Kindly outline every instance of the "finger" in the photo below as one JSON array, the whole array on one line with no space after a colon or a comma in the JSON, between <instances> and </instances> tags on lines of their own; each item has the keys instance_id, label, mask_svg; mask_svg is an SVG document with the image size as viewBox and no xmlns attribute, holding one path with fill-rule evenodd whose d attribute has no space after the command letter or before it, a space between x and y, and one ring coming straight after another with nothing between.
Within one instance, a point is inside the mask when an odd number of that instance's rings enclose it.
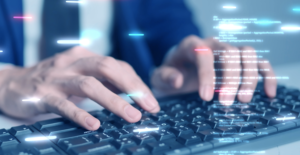
<instances>
[{"instance_id":1,"label":"finger","mask_svg":"<svg viewBox=\"0 0 300 155\"><path fill-rule=\"evenodd\" d=\"M95 118L87 112L86 111L79 108L71 102L65 99L52 96L48 95L42 99L42 104L44 105L44 109L48 112L52 112L67 118L78 124L88 130L95 131L93 130L97 130L100 126L100 122L99 120Z\"/></svg>"},{"instance_id":2,"label":"finger","mask_svg":"<svg viewBox=\"0 0 300 155\"><path fill-rule=\"evenodd\" d=\"M160 109L157 101L150 90L143 82L134 71L131 66L124 62L118 61L110 57L94 57L82 59L73 64L71 70L80 74L88 76L93 76L98 78L109 82L122 91L130 95L132 99L144 109L152 113L158 112Z\"/></svg>"},{"instance_id":3,"label":"finger","mask_svg":"<svg viewBox=\"0 0 300 155\"><path fill-rule=\"evenodd\" d=\"M119 96L115 94L102 85L98 80L93 77L81 76L68 76L70 77L66 77L56 78L52 83L58 86L64 93L71 94L76 96L85 97L89 98L98 103L105 108L115 114L127 121L131 123L133 123L139 121L141 117L141 112L136 109L127 102L124 100Z\"/></svg>"},{"instance_id":4,"label":"finger","mask_svg":"<svg viewBox=\"0 0 300 155\"><path fill-rule=\"evenodd\" d=\"M272 98L276 96L277 82L278 81L274 78L271 77L275 77L275 74L273 70L271 65L270 65L269 61L268 61L261 59L260 58L258 65L259 73L263 76L264 80L264 88L266 93L268 97ZM272 78L267 78L270 77Z\"/></svg>"},{"instance_id":5,"label":"finger","mask_svg":"<svg viewBox=\"0 0 300 155\"><path fill-rule=\"evenodd\" d=\"M178 89L182 87L184 79L182 78L184 78L181 72L177 69L173 67L169 66L162 66L154 71L151 81L152 81L152 85L156 88L163 90L174 89Z\"/></svg>"},{"instance_id":6,"label":"finger","mask_svg":"<svg viewBox=\"0 0 300 155\"><path fill-rule=\"evenodd\" d=\"M219 92L219 99L221 104L226 105L231 105L234 101L239 85L240 81L240 72L239 70L241 69L240 60L235 60L233 59L234 55L239 55L238 49L229 45L221 43L215 40L211 40L208 44L212 47L214 51L222 51L224 52L217 53L215 62L217 63L216 66L221 68L221 70L223 70L222 74L216 76L216 83L218 84ZM227 70L237 70L235 71L229 71Z\"/></svg>"},{"instance_id":7,"label":"finger","mask_svg":"<svg viewBox=\"0 0 300 155\"><path fill-rule=\"evenodd\" d=\"M242 65L242 84L240 85L238 97L239 101L244 102L250 102L257 84L258 80L258 73L257 69L258 67L256 61L257 63L257 56L254 49L250 47L242 47L238 49L240 49ZM252 51L250 52L243 52L245 51Z\"/></svg>"}]
</instances>

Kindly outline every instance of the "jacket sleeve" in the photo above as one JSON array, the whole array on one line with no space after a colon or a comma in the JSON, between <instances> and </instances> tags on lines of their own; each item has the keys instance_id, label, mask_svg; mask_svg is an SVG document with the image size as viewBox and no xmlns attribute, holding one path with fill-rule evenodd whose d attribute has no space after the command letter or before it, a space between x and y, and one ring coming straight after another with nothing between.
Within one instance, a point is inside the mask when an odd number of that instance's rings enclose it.
<instances>
[{"instance_id":1,"label":"jacket sleeve","mask_svg":"<svg viewBox=\"0 0 300 155\"><path fill-rule=\"evenodd\" d=\"M140 26L145 35L146 41L149 47L156 66L161 65L164 57L169 50L174 46L178 44L181 40L190 35L196 35L202 38L202 36L199 30L193 22L192 15L190 11L187 7L184 0L142 0L139 7L138 16L138 21L140 22Z\"/></svg>"}]
</instances>

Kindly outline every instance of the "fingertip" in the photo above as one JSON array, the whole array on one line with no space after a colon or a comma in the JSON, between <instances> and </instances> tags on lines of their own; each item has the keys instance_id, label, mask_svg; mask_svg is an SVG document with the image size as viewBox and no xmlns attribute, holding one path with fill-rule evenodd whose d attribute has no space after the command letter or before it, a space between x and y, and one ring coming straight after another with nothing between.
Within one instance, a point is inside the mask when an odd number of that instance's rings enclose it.
<instances>
[{"instance_id":1,"label":"fingertip","mask_svg":"<svg viewBox=\"0 0 300 155\"><path fill-rule=\"evenodd\" d=\"M129 104L124 107L125 114L126 112L127 117L125 118L126 120L127 121L131 123L134 123L140 120L142 115L141 112Z\"/></svg>"},{"instance_id":2,"label":"fingertip","mask_svg":"<svg viewBox=\"0 0 300 155\"><path fill-rule=\"evenodd\" d=\"M87 129L93 131L97 130L100 126L100 121L97 119L91 116L89 116L85 118L85 122L87 126Z\"/></svg>"},{"instance_id":3,"label":"fingertip","mask_svg":"<svg viewBox=\"0 0 300 155\"><path fill-rule=\"evenodd\" d=\"M199 93L200 96L203 100L208 101L212 100L214 94L214 90L212 86L205 85L207 86L200 86Z\"/></svg>"},{"instance_id":4,"label":"fingertip","mask_svg":"<svg viewBox=\"0 0 300 155\"><path fill-rule=\"evenodd\" d=\"M266 93L268 97L273 98L276 96L277 90L277 86L275 85L269 85L271 86L266 86L265 89Z\"/></svg>"},{"instance_id":5,"label":"fingertip","mask_svg":"<svg viewBox=\"0 0 300 155\"><path fill-rule=\"evenodd\" d=\"M181 87L183 82L183 78L180 73L176 72L172 72L174 73L171 73L168 79L168 81L169 85L173 88L178 89Z\"/></svg>"},{"instance_id":6,"label":"fingertip","mask_svg":"<svg viewBox=\"0 0 300 155\"><path fill-rule=\"evenodd\" d=\"M161 110L159 105L158 107L157 107L154 109L148 112L153 113L157 113Z\"/></svg>"},{"instance_id":7,"label":"fingertip","mask_svg":"<svg viewBox=\"0 0 300 155\"><path fill-rule=\"evenodd\" d=\"M220 93L219 97L219 101L222 105L226 106L230 106L234 103L234 99L232 98L235 98L228 95L221 95Z\"/></svg>"}]
</instances>

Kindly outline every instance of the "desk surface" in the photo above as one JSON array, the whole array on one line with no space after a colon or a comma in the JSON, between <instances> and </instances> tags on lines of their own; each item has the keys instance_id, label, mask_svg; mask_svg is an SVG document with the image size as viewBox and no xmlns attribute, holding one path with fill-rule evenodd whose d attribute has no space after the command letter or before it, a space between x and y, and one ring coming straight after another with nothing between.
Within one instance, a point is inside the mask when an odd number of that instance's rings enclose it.
<instances>
[{"instance_id":1,"label":"desk surface","mask_svg":"<svg viewBox=\"0 0 300 155\"><path fill-rule=\"evenodd\" d=\"M300 63L295 63L293 64L288 64L280 66L275 66L274 69L277 76L288 76L290 80L279 80L278 83L286 85L286 86L300 89L300 80L298 80L300 75ZM53 114L48 114L40 115L31 119L21 120L8 117L2 114L0 114L0 129L3 128L9 128L13 126L23 125L21 124L29 125L33 124L38 121L48 119L60 117L60 116ZM267 149L265 154L270 154L266 152L272 152L276 153L280 147L280 155L291 155L291 151L282 151L285 150L293 150L298 148L300 144L300 141L297 142L291 143L286 145L274 148L268 150ZM78 104L78 107L88 111L99 110L103 109L101 106L94 102L88 99L87 99L82 102L82 103ZM125 95L123 94L119 95L129 102L132 100ZM298 150L296 154L299 153Z\"/></svg>"}]
</instances>

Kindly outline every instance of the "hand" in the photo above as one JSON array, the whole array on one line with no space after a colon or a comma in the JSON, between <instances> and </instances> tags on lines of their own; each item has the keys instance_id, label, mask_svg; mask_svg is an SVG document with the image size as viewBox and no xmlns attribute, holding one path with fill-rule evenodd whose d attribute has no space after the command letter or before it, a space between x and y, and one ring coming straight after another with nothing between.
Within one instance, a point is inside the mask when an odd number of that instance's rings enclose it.
<instances>
[{"instance_id":1,"label":"hand","mask_svg":"<svg viewBox=\"0 0 300 155\"><path fill-rule=\"evenodd\" d=\"M175 49L168 53L162 65L153 72L151 82L154 88L161 92L167 92L167 94L174 94L199 90L199 94L202 99L209 102L213 97L215 91L219 91L219 99L222 104L233 104L236 94L240 102L250 102L258 81L258 76L259 72L263 77L276 77L269 62L264 60L258 60L254 49L250 47L234 47L227 44L221 43L213 39L209 39L203 40L195 36L189 36L182 41ZM268 79L264 78L264 86L267 96L271 98L276 96L276 88L277 84L275 79ZM251 61L250 63L246 63L246 61ZM242 52L244 51L251 51L249 52Z\"/></svg>"},{"instance_id":2,"label":"hand","mask_svg":"<svg viewBox=\"0 0 300 155\"><path fill-rule=\"evenodd\" d=\"M83 127L89 130L97 130L100 126L99 120L95 118L84 110L80 109L73 103L68 100L71 96L90 98L102 106L131 123L139 121L141 117L141 113L136 109L105 86L113 86L126 93L133 93L138 92L144 96L140 97L133 97L134 101L145 110L153 113L160 110L158 103L149 89L136 74L131 66L125 62L117 60L113 58L94 54L81 47L76 47L46 60L30 68L13 68L4 70L0 72L0 109L7 114L19 118L27 118L32 117L38 114L52 112L58 114L71 120ZM21 101L32 97L39 98L39 102L23 102Z\"/></svg>"}]
</instances>

